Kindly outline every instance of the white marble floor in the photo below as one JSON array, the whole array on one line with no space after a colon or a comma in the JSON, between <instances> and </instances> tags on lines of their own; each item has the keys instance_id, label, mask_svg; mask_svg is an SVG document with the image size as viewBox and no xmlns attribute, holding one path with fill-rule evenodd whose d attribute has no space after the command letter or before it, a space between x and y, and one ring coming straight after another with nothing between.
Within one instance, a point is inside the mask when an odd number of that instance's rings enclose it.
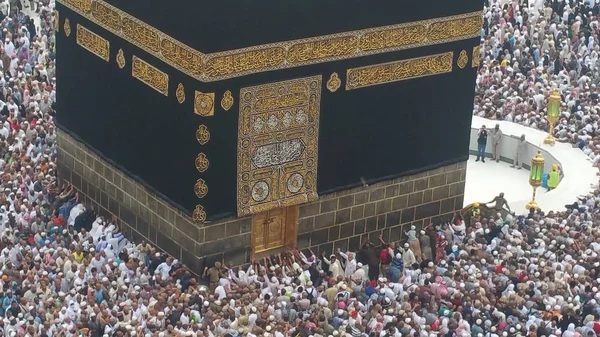
<instances>
[{"instance_id":1,"label":"white marble floor","mask_svg":"<svg viewBox=\"0 0 600 337\"><path fill-rule=\"evenodd\" d=\"M514 168L510 168L510 164L502 162L497 163L487 159L485 163L479 162L475 162L476 156L470 156L467 166L467 171L465 191L465 205L475 202L485 203L490 201L501 192L504 192L505 197L508 201L511 208L518 212L522 211L525 205L513 204L514 202L529 198L532 196L532 189L528 183L529 171L525 169L518 170ZM540 187L536 192L541 195L547 191Z\"/></svg>"}]
</instances>

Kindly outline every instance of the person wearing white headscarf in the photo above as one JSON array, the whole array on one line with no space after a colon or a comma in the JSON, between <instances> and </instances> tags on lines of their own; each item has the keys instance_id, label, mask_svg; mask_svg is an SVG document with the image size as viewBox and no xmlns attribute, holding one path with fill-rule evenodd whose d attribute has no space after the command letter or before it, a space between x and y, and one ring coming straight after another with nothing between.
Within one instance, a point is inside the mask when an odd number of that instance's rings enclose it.
<instances>
[{"instance_id":1,"label":"person wearing white headscarf","mask_svg":"<svg viewBox=\"0 0 600 337\"><path fill-rule=\"evenodd\" d=\"M563 332L562 337L574 337L575 335L575 325L574 323L570 323L568 326L567 330Z\"/></svg>"}]
</instances>

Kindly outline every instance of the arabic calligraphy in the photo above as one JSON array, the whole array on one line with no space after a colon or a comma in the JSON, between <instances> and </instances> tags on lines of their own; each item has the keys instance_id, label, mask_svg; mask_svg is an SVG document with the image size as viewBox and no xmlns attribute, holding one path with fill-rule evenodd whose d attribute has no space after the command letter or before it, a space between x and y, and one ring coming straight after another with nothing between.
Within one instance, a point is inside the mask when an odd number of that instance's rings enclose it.
<instances>
[{"instance_id":1,"label":"arabic calligraphy","mask_svg":"<svg viewBox=\"0 0 600 337\"><path fill-rule=\"evenodd\" d=\"M476 33L480 33L481 28L483 23L483 19L482 15L449 20L445 21L433 22L430 26L427 34L427 38L432 41L438 41L461 37L471 36Z\"/></svg>"},{"instance_id":2,"label":"arabic calligraphy","mask_svg":"<svg viewBox=\"0 0 600 337\"><path fill-rule=\"evenodd\" d=\"M327 89L331 92L334 92L338 90L341 85L341 81L339 78L338 74L335 72L333 73L332 73L329 79L326 84Z\"/></svg>"},{"instance_id":3,"label":"arabic calligraphy","mask_svg":"<svg viewBox=\"0 0 600 337\"><path fill-rule=\"evenodd\" d=\"M176 98L180 105L181 104L185 101L185 89L182 83L179 83L176 90Z\"/></svg>"},{"instance_id":4,"label":"arabic calligraphy","mask_svg":"<svg viewBox=\"0 0 600 337\"><path fill-rule=\"evenodd\" d=\"M361 37L358 47L363 51L368 51L384 49L396 47L407 46L421 43L425 41L428 27L425 25L415 25L413 26L409 26L379 31L368 32Z\"/></svg>"},{"instance_id":5,"label":"arabic calligraphy","mask_svg":"<svg viewBox=\"0 0 600 337\"><path fill-rule=\"evenodd\" d=\"M335 58L345 55L349 55L357 51L358 36L347 36L336 38L319 40L295 44L288 48L288 52L287 61L291 63L299 63L327 58Z\"/></svg>"},{"instance_id":6,"label":"arabic calligraphy","mask_svg":"<svg viewBox=\"0 0 600 337\"><path fill-rule=\"evenodd\" d=\"M157 91L166 96L168 96L168 86L169 78L167 74L159 70L145 61L134 55L132 59L132 76L136 78Z\"/></svg>"},{"instance_id":7,"label":"arabic calligraphy","mask_svg":"<svg viewBox=\"0 0 600 337\"><path fill-rule=\"evenodd\" d=\"M71 29L70 22L69 18L66 18L64 22L64 24L63 28L66 36L69 37L71 33Z\"/></svg>"},{"instance_id":8,"label":"arabic calligraphy","mask_svg":"<svg viewBox=\"0 0 600 337\"><path fill-rule=\"evenodd\" d=\"M223 95L221 102L221 107L226 111L227 111L233 106L234 100L233 96L230 90L227 90Z\"/></svg>"},{"instance_id":9,"label":"arabic calligraphy","mask_svg":"<svg viewBox=\"0 0 600 337\"><path fill-rule=\"evenodd\" d=\"M178 65L194 77L200 77L203 73L203 66L202 57L200 53L170 38L165 38L160 41L161 55L168 60Z\"/></svg>"},{"instance_id":10,"label":"arabic calligraphy","mask_svg":"<svg viewBox=\"0 0 600 337\"><path fill-rule=\"evenodd\" d=\"M462 50L459 54L458 60L457 61L457 65L462 69L467 65L468 61L468 56L466 51L464 50Z\"/></svg>"},{"instance_id":11,"label":"arabic calligraphy","mask_svg":"<svg viewBox=\"0 0 600 337\"><path fill-rule=\"evenodd\" d=\"M98 56L102 59L108 62L110 57L110 45L109 41L94 33L77 23L76 30L76 40L77 44L94 54Z\"/></svg>"},{"instance_id":12,"label":"arabic calligraphy","mask_svg":"<svg viewBox=\"0 0 600 337\"><path fill-rule=\"evenodd\" d=\"M123 50L121 49L120 48L116 56L116 61L120 69L122 69L125 67L126 63L126 62Z\"/></svg>"},{"instance_id":13,"label":"arabic calligraphy","mask_svg":"<svg viewBox=\"0 0 600 337\"><path fill-rule=\"evenodd\" d=\"M472 67L475 68L479 67L480 51L480 45L473 47L472 56Z\"/></svg>"},{"instance_id":14,"label":"arabic calligraphy","mask_svg":"<svg viewBox=\"0 0 600 337\"><path fill-rule=\"evenodd\" d=\"M215 57L209 59L206 64L205 71L205 75L209 77L218 77L236 73L237 74L241 74L260 69L266 69L284 64L286 53L285 48L279 47L274 48L268 48L257 50L253 50L241 53Z\"/></svg>"},{"instance_id":15,"label":"arabic calligraphy","mask_svg":"<svg viewBox=\"0 0 600 337\"><path fill-rule=\"evenodd\" d=\"M56 32L58 32L60 31L59 22L60 22L59 15L59 11L55 9L54 14L54 28Z\"/></svg>"},{"instance_id":16,"label":"arabic calligraphy","mask_svg":"<svg viewBox=\"0 0 600 337\"><path fill-rule=\"evenodd\" d=\"M118 12L100 2L94 1L91 5L91 15L95 18L100 22L102 26L109 27L115 30L120 30L122 27L122 19Z\"/></svg>"},{"instance_id":17,"label":"arabic calligraphy","mask_svg":"<svg viewBox=\"0 0 600 337\"><path fill-rule=\"evenodd\" d=\"M92 3L92 0L65 0L57 2L64 2L65 5L68 5L77 11L81 13L86 13L90 12Z\"/></svg>"},{"instance_id":18,"label":"arabic calligraphy","mask_svg":"<svg viewBox=\"0 0 600 337\"><path fill-rule=\"evenodd\" d=\"M318 132L320 108L322 76L309 77L244 88L240 90L240 101L238 131L238 190L237 195L238 215L242 216L286 205L292 205L317 199L316 185L304 183L308 181L316 181L316 168L318 157Z\"/></svg>"},{"instance_id":19,"label":"arabic calligraphy","mask_svg":"<svg viewBox=\"0 0 600 337\"><path fill-rule=\"evenodd\" d=\"M414 78L427 76L451 72L454 52L445 53L417 58L372 65L356 68L347 69L346 90L351 90L373 85L376 85Z\"/></svg>"},{"instance_id":20,"label":"arabic calligraphy","mask_svg":"<svg viewBox=\"0 0 600 337\"><path fill-rule=\"evenodd\" d=\"M270 166L281 165L299 159L306 148L300 139L294 139L282 142L269 144L257 147L252 157L252 161L256 167L261 168Z\"/></svg>"},{"instance_id":21,"label":"arabic calligraphy","mask_svg":"<svg viewBox=\"0 0 600 337\"><path fill-rule=\"evenodd\" d=\"M110 4L104 0L56 0L93 22L103 27L195 79L205 82L209 82L261 72L345 59L461 40L479 36L482 23L482 17L480 11L445 17L366 29L290 41L285 41L208 54L203 53L190 47Z\"/></svg>"},{"instance_id":22,"label":"arabic calligraphy","mask_svg":"<svg viewBox=\"0 0 600 337\"><path fill-rule=\"evenodd\" d=\"M293 93L289 94L275 97L270 97L258 100L256 102L254 105L254 109L259 112L268 110L272 110L287 107L295 106L306 102L308 98L306 94L302 93Z\"/></svg>"},{"instance_id":23,"label":"arabic calligraphy","mask_svg":"<svg viewBox=\"0 0 600 337\"><path fill-rule=\"evenodd\" d=\"M136 19L129 17L122 17L122 31L125 36L135 42L144 46L153 52L156 53L160 52L160 41L159 34L156 30L149 26L141 22Z\"/></svg>"},{"instance_id":24,"label":"arabic calligraphy","mask_svg":"<svg viewBox=\"0 0 600 337\"><path fill-rule=\"evenodd\" d=\"M192 218L195 223L200 224L204 223L206 219L206 213L204 207L200 205L197 205L193 213Z\"/></svg>"}]
</instances>

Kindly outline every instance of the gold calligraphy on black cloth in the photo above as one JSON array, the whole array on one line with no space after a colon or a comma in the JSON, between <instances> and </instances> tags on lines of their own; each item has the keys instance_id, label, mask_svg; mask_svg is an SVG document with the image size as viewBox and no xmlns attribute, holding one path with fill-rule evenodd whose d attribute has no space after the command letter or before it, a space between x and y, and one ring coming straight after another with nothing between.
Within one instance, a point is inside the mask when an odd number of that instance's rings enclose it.
<instances>
[{"instance_id":1,"label":"gold calligraphy on black cloth","mask_svg":"<svg viewBox=\"0 0 600 337\"><path fill-rule=\"evenodd\" d=\"M132 76L164 95L168 97L168 88L169 76L165 73L159 70L145 61L134 55L132 59Z\"/></svg>"},{"instance_id":2,"label":"gold calligraphy on black cloth","mask_svg":"<svg viewBox=\"0 0 600 337\"><path fill-rule=\"evenodd\" d=\"M279 207L295 205L318 199L316 189L318 150L318 134L322 80L321 75L244 88L240 92L238 132L238 153L237 200L239 216L258 213Z\"/></svg>"},{"instance_id":3,"label":"gold calligraphy on black cloth","mask_svg":"<svg viewBox=\"0 0 600 337\"><path fill-rule=\"evenodd\" d=\"M110 45L109 41L96 34L84 27L77 23L76 36L76 40L77 44L104 60L108 63L110 56Z\"/></svg>"},{"instance_id":4,"label":"gold calligraphy on black cloth","mask_svg":"<svg viewBox=\"0 0 600 337\"><path fill-rule=\"evenodd\" d=\"M346 90L356 89L368 86L376 85L421 77L451 72L453 63L453 52L446 52L446 53L416 58L385 63L372 65L356 68L347 69Z\"/></svg>"},{"instance_id":5,"label":"gold calligraphy on black cloth","mask_svg":"<svg viewBox=\"0 0 600 337\"><path fill-rule=\"evenodd\" d=\"M445 43L472 38L479 36L482 23L482 16L480 11L452 16L328 35L290 41L279 42L208 54L203 53L188 46L103 0L56 0L60 3L181 71L200 81L209 82L261 72L359 57L424 46Z\"/></svg>"}]
</instances>

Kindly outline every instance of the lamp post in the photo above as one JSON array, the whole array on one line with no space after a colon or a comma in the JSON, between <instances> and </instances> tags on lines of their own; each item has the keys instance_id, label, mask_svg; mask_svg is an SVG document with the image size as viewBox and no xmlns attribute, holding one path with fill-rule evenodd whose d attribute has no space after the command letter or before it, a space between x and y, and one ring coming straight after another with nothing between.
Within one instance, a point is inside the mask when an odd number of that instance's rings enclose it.
<instances>
[{"instance_id":1,"label":"lamp post","mask_svg":"<svg viewBox=\"0 0 600 337\"><path fill-rule=\"evenodd\" d=\"M558 120L560 112L561 97L559 92L556 88L550 95L547 107L547 114L546 118L549 123L549 127L548 134L543 143L552 145L555 143L555 139L553 136L553 130L555 125Z\"/></svg>"},{"instance_id":2,"label":"lamp post","mask_svg":"<svg viewBox=\"0 0 600 337\"><path fill-rule=\"evenodd\" d=\"M528 210L532 208L536 209L540 207L535 200L536 193L536 189L541 185L542 181L543 174L545 161L542 155L540 150L538 150L537 154L532 158L531 163L529 182L533 189L533 193L532 200L525 206Z\"/></svg>"}]
</instances>

